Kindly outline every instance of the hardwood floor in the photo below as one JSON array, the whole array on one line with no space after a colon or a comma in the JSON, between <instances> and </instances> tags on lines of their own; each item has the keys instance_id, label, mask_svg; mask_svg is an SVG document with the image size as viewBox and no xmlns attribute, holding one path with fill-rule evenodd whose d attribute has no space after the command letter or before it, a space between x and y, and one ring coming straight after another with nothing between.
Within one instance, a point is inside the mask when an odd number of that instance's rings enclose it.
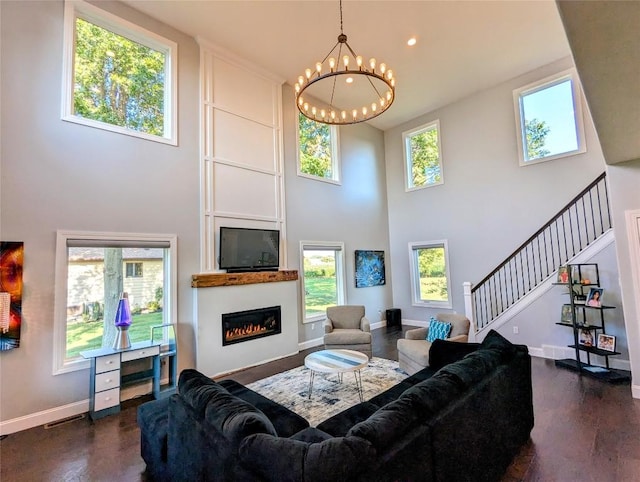
<instances>
[{"instance_id":1,"label":"hardwood floor","mask_svg":"<svg viewBox=\"0 0 640 482\"><path fill-rule=\"evenodd\" d=\"M531 438L505 474L503 482L525 481L564 482L640 481L640 400L632 400L629 384L613 385L579 375L573 372L555 367L552 361L533 358L533 377L535 424ZM124 402L121 413L91 423L87 418L62 424L49 429L39 427L9 435L0 442L0 478L1 482L74 481L147 481L144 473L145 465L139 454L139 432L136 422L136 407L149 397ZM235 373L228 377L245 384L301 365L305 356L318 347L287 358ZM384 329L374 330L373 355L397 360L396 341L402 332L386 333Z\"/></svg>"}]
</instances>

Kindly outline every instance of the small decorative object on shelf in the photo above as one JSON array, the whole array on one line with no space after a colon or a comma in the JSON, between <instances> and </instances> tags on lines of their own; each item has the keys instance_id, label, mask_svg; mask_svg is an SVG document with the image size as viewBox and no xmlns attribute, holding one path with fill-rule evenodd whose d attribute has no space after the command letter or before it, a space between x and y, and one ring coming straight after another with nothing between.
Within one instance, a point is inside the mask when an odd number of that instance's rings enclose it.
<instances>
[{"instance_id":1,"label":"small decorative object on shelf","mask_svg":"<svg viewBox=\"0 0 640 482\"><path fill-rule=\"evenodd\" d=\"M131 346L128 330L132 322L131 312L129 304L127 292L123 292L118 303L114 322L117 329L118 330L113 344L113 349L119 350L120 349L129 349Z\"/></svg>"},{"instance_id":2,"label":"small decorative object on shelf","mask_svg":"<svg viewBox=\"0 0 640 482\"><path fill-rule=\"evenodd\" d=\"M598 334L597 349L603 350L611 352L615 352L615 346L616 340L615 336L608 335L604 334Z\"/></svg>"},{"instance_id":3,"label":"small decorative object on shelf","mask_svg":"<svg viewBox=\"0 0 640 482\"><path fill-rule=\"evenodd\" d=\"M563 326L572 328L574 343L568 346L575 351L575 358L560 359L555 361L556 366L578 371L582 374L610 382L625 382L630 380L630 371L610 368L609 357L619 355L615 350L615 337L606 334L605 314L616 307L603 304L603 288L599 287L600 281L598 265L594 263L583 264L570 264L560 267L556 284L568 287L569 301L562 306L561 319L557 324ZM592 364L591 356L600 357L597 365Z\"/></svg>"}]
</instances>

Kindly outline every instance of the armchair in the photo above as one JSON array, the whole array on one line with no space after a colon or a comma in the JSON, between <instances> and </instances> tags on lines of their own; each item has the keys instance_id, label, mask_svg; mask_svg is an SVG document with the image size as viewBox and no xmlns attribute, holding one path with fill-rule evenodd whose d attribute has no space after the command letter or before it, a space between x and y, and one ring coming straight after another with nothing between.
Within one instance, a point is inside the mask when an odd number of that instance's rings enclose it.
<instances>
[{"instance_id":1,"label":"armchair","mask_svg":"<svg viewBox=\"0 0 640 482\"><path fill-rule=\"evenodd\" d=\"M432 343L427 341L428 327L412 329L407 331L404 339L398 339L397 344L399 367L407 373L411 375L422 369L429 365L429 350ZM464 315L452 313L440 313L435 316L437 320L451 324L451 330L447 340L451 341L464 343L468 342L468 336L470 328L470 321Z\"/></svg>"},{"instance_id":2,"label":"armchair","mask_svg":"<svg viewBox=\"0 0 640 482\"><path fill-rule=\"evenodd\" d=\"M343 305L339 306L328 307L326 311L327 317L323 325L324 329L324 339L325 349L348 349L357 351L366 354L370 359L372 355L372 339L369 320L365 316L365 310L364 306L356 305Z\"/></svg>"}]
</instances>

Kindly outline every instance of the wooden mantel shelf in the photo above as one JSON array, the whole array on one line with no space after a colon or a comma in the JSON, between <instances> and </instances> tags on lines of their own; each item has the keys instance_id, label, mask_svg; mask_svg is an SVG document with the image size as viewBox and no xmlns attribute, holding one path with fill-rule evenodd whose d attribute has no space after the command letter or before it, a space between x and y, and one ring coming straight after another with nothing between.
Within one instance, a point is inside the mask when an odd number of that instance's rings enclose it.
<instances>
[{"instance_id":1,"label":"wooden mantel shelf","mask_svg":"<svg viewBox=\"0 0 640 482\"><path fill-rule=\"evenodd\" d=\"M294 281L298 279L298 270L280 270L278 271L248 272L244 273L210 273L196 274L192 275L191 287L198 288L228 286L252 284L287 281Z\"/></svg>"}]
</instances>

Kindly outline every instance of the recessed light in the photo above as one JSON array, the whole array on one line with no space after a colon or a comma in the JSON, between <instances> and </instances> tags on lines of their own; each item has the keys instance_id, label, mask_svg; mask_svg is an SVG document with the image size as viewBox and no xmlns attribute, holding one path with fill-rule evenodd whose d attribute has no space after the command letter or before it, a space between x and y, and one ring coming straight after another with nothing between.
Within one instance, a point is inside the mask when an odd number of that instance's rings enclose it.
<instances>
[{"instance_id":1,"label":"recessed light","mask_svg":"<svg viewBox=\"0 0 640 482\"><path fill-rule=\"evenodd\" d=\"M407 42L408 47L409 46L413 46L417 43L417 39L415 37L411 37Z\"/></svg>"},{"instance_id":2,"label":"recessed light","mask_svg":"<svg viewBox=\"0 0 640 482\"><path fill-rule=\"evenodd\" d=\"M350 84L353 83L353 79L352 77L348 77L346 80L346 83Z\"/></svg>"}]
</instances>

